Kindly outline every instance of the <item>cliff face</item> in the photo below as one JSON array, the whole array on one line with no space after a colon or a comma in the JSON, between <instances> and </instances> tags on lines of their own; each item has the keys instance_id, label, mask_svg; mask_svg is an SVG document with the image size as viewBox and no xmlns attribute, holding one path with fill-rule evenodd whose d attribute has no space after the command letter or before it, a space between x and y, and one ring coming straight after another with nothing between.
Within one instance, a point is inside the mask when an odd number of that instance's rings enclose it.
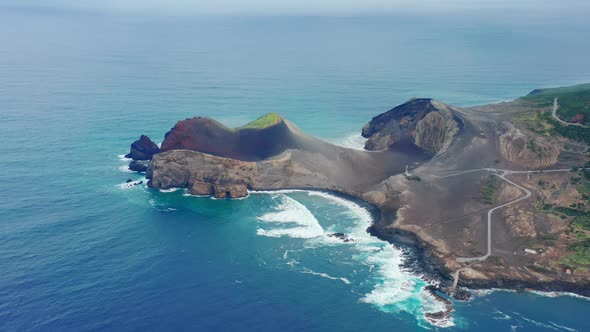
<instances>
[{"instance_id":1,"label":"cliff face","mask_svg":"<svg viewBox=\"0 0 590 332\"><path fill-rule=\"evenodd\" d=\"M203 153L186 150L174 150L162 153L152 160L146 176L150 180L148 184L150 187L163 189L176 188L188 188L190 194L197 195L212 195L218 198L234 198L247 196L247 191L257 174L256 169L256 163L218 157Z\"/></svg>"},{"instance_id":2,"label":"cliff face","mask_svg":"<svg viewBox=\"0 0 590 332\"><path fill-rule=\"evenodd\" d=\"M181 149L203 152L218 156L247 161L261 160L279 154L287 149L297 147L298 145L285 121L278 115L270 114L256 120L255 125L250 124L239 128L229 128L212 119L203 117L196 117L179 121L166 135L161 150L163 152Z\"/></svg>"},{"instance_id":3,"label":"cliff face","mask_svg":"<svg viewBox=\"0 0 590 332\"><path fill-rule=\"evenodd\" d=\"M416 146L432 154L437 154L446 150L461 127L461 121L453 115L451 107L431 99L413 99L374 118L362 128L362 136L368 139L365 145L365 149L374 151L386 149L402 142L410 142Z\"/></svg>"}]
</instances>

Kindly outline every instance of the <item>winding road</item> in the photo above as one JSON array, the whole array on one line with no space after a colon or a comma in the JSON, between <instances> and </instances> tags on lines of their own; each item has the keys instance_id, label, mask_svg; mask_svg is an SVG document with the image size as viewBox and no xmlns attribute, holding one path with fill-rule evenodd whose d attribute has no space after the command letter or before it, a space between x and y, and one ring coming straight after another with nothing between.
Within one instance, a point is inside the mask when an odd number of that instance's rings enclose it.
<instances>
[{"instance_id":1,"label":"winding road","mask_svg":"<svg viewBox=\"0 0 590 332\"><path fill-rule=\"evenodd\" d=\"M437 175L431 174L432 177L441 179L444 178L457 176L480 171L487 171L501 179L515 186L525 193L525 195L504 204L494 207L487 212L487 251L485 255L474 257L460 257L456 258L457 262L462 263L470 263L466 266L464 266L451 274L454 280L450 290L451 294L455 293L458 283L461 271L475 263L484 261L491 255L492 247L492 240L491 242L492 232L491 226L492 220L492 213L497 210L528 198L532 196L531 191L506 178L507 175L514 174L550 173L555 172L562 172L571 171L571 169L556 169L546 170L524 171L518 171L489 168L480 168L482 169L477 169L461 171L446 175ZM590 169L590 168L581 168L584 169Z\"/></svg>"},{"instance_id":2,"label":"winding road","mask_svg":"<svg viewBox=\"0 0 590 332\"><path fill-rule=\"evenodd\" d=\"M590 128L590 126L583 125L579 123L572 123L564 121L557 116L557 111L559 107L557 100L559 98L554 98L553 108L552 113L552 117L557 121L564 125L569 126L576 126L584 128Z\"/></svg>"},{"instance_id":3,"label":"winding road","mask_svg":"<svg viewBox=\"0 0 590 332\"><path fill-rule=\"evenodd\" d=\"M480 169L467 170L441 176L432 174L431 176L441 179L444 178L457 176L480 171L486 171L490 172L495 176L515 186L524 192L524 196L518 198L498 206L494 207L487 212L487 251L485 255L474 257L460 257L455 260L461 263L467 263L475 261L483 261L491 255L492 247L492 243L491 239L492 235L491 225L492 221L492 215L494 211L526 199L532 196L531 191L506 178L507 175L514 174L550 173L551 172L563 172L572 170L570 169L557 169L547 170L525 171L519 171L490 168L482 168Z\"/></svg>"}]
</instances>

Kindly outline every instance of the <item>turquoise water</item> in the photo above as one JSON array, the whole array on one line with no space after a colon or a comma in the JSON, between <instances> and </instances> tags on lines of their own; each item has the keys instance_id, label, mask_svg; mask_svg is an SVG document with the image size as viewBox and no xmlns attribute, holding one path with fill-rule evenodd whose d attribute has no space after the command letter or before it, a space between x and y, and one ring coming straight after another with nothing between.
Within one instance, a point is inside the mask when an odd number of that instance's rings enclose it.
<instances>
[{"instance_id":1,"label":"turquoise water","mask_svg":"<svg viewBox=\"0 0 590 332\"><path fill-rule=\"evenodd\" d=\"M229 125L240 125L266 112L277 111L309 133L340 144L358 145L358 131L370 118L414 96L433 97L462 106L512 99L535 88L578 83L590 80L588 25L549 25L520 23L512 26L456 20L405 18L273 18L144 20L74 14L2 12L0 22L0 140L3 144L0 177L0 331L186 330L295 331L412 331L436 328L424 320L423 313L438 307L420 288L425 284L419 277L398 267L404 253L364 233L371 218L366 206L329 195L303 192L259 193L242 200L218 200L185 196L183 191L162 193L142 187L122 188L126 178L141 178L126 171L121 156L141 133L159 142L177 120L196 115L211 116ZM590 307L588 300L566 296L552 298L531 294L495 292L458 305L449 330L589 330L583 317ZM340 230L354 236L355 243L341 243L323 235Z\"/></svg>"}]
</instances>

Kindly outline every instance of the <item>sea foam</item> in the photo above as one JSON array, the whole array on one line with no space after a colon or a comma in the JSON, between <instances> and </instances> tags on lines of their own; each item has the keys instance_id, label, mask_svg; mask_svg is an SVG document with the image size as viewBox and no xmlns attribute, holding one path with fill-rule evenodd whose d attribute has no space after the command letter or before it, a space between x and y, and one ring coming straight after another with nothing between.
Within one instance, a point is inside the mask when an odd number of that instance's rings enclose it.
<instances>
[{"instance_id":1,"label":"sea foam","mask_svg":"<svg viewBox=\"0 0 590 332\"><path fill-rule=\"evenodd\" d=\"M130 158L125 157L125 154L120 154L116 156L120 159L119 160L127 162L133 160Z\"/></svg>"},{"instance_id":2,"label":"sea foam","mask_svg":"<svg viewBox=\"0 0 590 332\"><path fill-rule=\"evenodd\" d=\"M171 188L169 189L160 189L159 191L163 193L170 193L175 192L181 189L179 188Z\"/></svg>"},{"instance_id":3,"label":"sea foam","mask_svg":"<svg viewBox=\"0 0 590 332\"><path fill-rule=\"evenodd\" d=\"M269 212L257 218L264 223L277 224L283 224L284 227L260 228L257 229L257 234L272 237L280 237L285 236L295 238L303 238L308 239L323 236L324 232L318 221L308 209L304 205L292 198L285 195L280 194L274 197L280 202L275 212Z\"/></svg>"},{"instance_id":4,"label":"sea foam","mask_svg":"<svg viewBox=\"0 0 590 332\"><path fill-rule=\"evenodd\" d=\"M346 284L350 284L350 282L347 278L343 277L335 277L331 276L326 273L316 272L307 268L303 268L301 272L306 274L310 274L319 276L325 278L333 280L339 280L345 283Z\"/></svg>"},{"instance_id":5,"label":"sea foam","mask_svg":"<svg viewBox=\"0 0 590 332\"><path fill-rule=\"evenodd\" d=\"M344 147L359 150L364 150L364 146L367 139L363 137L360 133L352 133L354 134L350 134L343 138L339 139L333 141L334 144Z\"/></svg>"},{"instance_id":6,"label":"sea foam","mask_svg":"<svg viewBox=\"0 0 590 332\"><path fill-rule=\"evenodd\" d=\"M277 237L284 236L308 239L307 244L313 243L315 245L306 247L313 248L318 245L327 245L339 240L329 237L313 214L301 203L286 194L304 191L307 195L321 197L333 203L346 208L347 214L357 222L350 231L350 236L355 240L345 243L354 247L354 260L368 267L371 272L373 287L371 291L363 295L360 301L376 306L381 311L394 313L404 311L412 313L422 321L426 321L424 313L432 313L444 310L445 306L423 288L428 284L418 276L402 267L406 256L402 250L369 234L367 229L373 221L371 213L364 207L354 202L329 193L318 191L291 190L251 192L257 194L265 193L274 195L281 203L275 208L279 211L265 214L258 219L266 223L274 223L277 227L270 229L257 229L258 235ZM299 272L316 275L350 284L349 278L331 276L327 274L303 268ZM429 320L429 323L442 327L455 326L452 320L437 321ZM293 259L289 258L288 264L294 267L300 263L294 264ZM289 251L285 251L284 258L286 259ZM297 225L293 227L287 227L291 224Z\"/></svg>"}]
</instances>

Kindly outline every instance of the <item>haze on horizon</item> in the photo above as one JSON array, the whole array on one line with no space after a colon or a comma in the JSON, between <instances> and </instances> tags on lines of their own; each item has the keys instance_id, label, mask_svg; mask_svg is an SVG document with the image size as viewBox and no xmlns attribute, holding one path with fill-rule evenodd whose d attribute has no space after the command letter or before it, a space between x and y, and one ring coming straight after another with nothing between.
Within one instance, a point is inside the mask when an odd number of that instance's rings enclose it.
<instances>
[{"instance_id":1,"label":"haze on horizon","mask_svg":"<svg viewBox=\"0 0 590 332\"><path fill-rule=\"evenodd\" d=\"M437 0L300 0L185 0L105 0L101 1L85 0L0 0L0 8L41 9L85 11L91 12L121 14L178 15L352 15L375 14L406 14L417 13L430 15L476 14L483 15L490 14L511 16L542 17L583 18L590 9L590 1L580 0L566 0L560 1L540 0L450 0L442 2Z\"/></svg>"}]
</instances>

